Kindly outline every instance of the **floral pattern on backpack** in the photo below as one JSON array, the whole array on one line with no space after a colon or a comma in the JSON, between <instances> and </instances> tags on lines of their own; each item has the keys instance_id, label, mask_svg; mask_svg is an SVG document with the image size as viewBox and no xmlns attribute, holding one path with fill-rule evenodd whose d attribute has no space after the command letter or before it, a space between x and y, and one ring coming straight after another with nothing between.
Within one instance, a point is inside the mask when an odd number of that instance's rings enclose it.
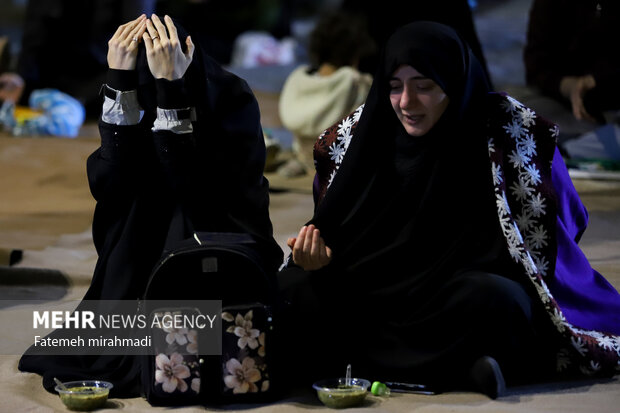
<instances>
[{"instance_id":1,"label":"floral pattern on backpack","mask_svg":"<svg viewBox=\"0 0 620 413\"><path fill-rule=\"evenodd\" d=\"M224 392L230 394L260 393L269 391L270 386L269 367L267 361L266 341L269 334L271 319L266 307L259 304L250 309L242 308L237 309L229 308L222 313L223 328L224 330L222 359Z\"/></svg>"},{"instance_id":2,"label":"floral pattern on backpack","mask_svg":"<svg viewBox=\"0 0 620 413\"><path fill-rule=\"evenodd\" d=\"M183 328L176 328L163 324L153 330L154 347L157 355L155 359L155 391L160 394L166 394L183 393L189 396L200 394L200 363L198 353L198 330ZM168 312L156 312L153 316L161 320L167 316L182 315L183 310Z\"/></svg>"}]
</instances>

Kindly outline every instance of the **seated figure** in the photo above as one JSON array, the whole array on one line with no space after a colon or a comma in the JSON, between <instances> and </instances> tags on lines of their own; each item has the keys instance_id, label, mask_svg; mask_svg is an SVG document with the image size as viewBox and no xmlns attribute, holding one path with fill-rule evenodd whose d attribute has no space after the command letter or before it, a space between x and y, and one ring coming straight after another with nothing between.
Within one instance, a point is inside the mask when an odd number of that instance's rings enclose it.
<instances>
[{"instance_id":1,"label":"seated figure","mask_svg":"<svg viewBox=\"0 0 620 413\"><path fill-rule=\"evenodd\" d=\"M577 244L587 225L587 216L556 147L558 128L510 96L491 92L479 63L461 36L445 25L417 21L398 30L388 41L365 105L323 133L315 144L315 214L288 243L292 252L278 279L293 311L290 329L296 351L309 356L316 375L338 374L349 361L355 366L356 375L373 379L426 384L441 390L466 389L481 392L495 399L510 385L579 374L611 376L619 372L620 294L592 268ZM314 337L329 337L326 343Z\"/></svg>"}]
</instances>

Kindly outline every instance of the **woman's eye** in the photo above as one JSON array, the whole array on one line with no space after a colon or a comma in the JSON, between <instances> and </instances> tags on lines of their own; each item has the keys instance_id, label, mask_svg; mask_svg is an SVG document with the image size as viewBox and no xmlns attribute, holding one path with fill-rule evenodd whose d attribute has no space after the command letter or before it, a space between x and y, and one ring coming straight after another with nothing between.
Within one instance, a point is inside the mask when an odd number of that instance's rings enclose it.
<instances>
[{"instance_id":1,"label":"woman's eye","mask_svg":"<svg viewBox=\"0 0 620 413\"><path fill-rule=\"evenodd\" d=\"M390 90L392 91L396 91L402 89L402 84L398 84L394 83L395 84L390 84Z\"/></svg>"}]
</instances>

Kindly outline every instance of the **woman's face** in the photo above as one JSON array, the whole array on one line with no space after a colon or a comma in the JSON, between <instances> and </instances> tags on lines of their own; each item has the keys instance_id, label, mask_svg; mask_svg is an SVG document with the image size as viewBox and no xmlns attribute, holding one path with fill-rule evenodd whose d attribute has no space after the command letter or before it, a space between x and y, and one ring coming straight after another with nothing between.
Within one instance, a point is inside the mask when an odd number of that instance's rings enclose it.
<instances>
[{"instance_id":1,"label":"woman's face","mask_svg":"<svg viewBox=\"0 0 620 413\"><path fill-rule=\"evenodd\" d=\"M409 135L417 137L423 136L429 132L437 122L446 109L449 103L449 98L435 82L419 73L416 69L408 65L400 65L393 74L390 80L390 100L393 108L398 118Z\"/></svg>"}]
</instances>

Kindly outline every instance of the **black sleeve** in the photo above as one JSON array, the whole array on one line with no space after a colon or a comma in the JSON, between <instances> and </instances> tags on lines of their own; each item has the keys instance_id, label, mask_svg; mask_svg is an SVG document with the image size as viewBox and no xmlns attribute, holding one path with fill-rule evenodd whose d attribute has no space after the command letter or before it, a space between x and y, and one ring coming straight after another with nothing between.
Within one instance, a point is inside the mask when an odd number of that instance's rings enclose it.
<instances>
[{"instance_id":1,"label":"black sleeve","mask_svg":"<svg viewBox=\"0 0 620 413\"><path fill-rule=\"evenodd\" d=\"M190 103L188 95L185 87L185 83L184 79L180 79L171 81L164 79L156 79L157 101L157 106L163 109L180 109L189 107Z\"/></svg>"},{"instance_id":2,"label":"black sleeve","mask_svg":"<svg viewBox=\"0 0 620 413\"><path fill-rule=\"evenodd\" d=\"M147 140L145 129L143 125L115 125L104 122L99 118L99 129L101 141L101 145L89 158L87 162L87 170L91 192L96 201L111 197L126 197L131 192L130 188L135 185L138 178L137 174L143 167L143 161L148 148L145 144ZM106 84L113 89L121 91L135 90L139 81L136 70L121 70L109 69L106 76Z\"/></svg>"},{"instance_id":3,"label":"black sleeve","mask_svg":"<svg viewBox=\"0 0 620 413\"><path fill-rule=\"evenodd\" d=\"M112 88L116 90L122 91L126 91L135 90L138 84L138 75L137 71L133 70L126 70L108 69L106 77L106 84Z\"/></svg>"},{"instance_id":4,"label":"black sleeve","mask_svg":"<svg viewBox=\"0 0 620 413\"><path fill-rule=\"evenodd\" d=\"M282 263L282 252L273 239L273 232L268 210L269 206L268 182L263 176L265 157L265 149L258 104L248 85L242 80L226 72L211 75L208 108L197 114L198 121L193 123L194 131L190 134L175 134L169 131L157 131L153 133L157 155L176 199L181 201L182 209L193 230L200 231L235 232L249 233L269 250L264 255L271 259L269 265L276 268ZM188 107L189 103L182 92L185 86L180 82L157 82L159 107Z\"/></svg>"}]
</instances>

